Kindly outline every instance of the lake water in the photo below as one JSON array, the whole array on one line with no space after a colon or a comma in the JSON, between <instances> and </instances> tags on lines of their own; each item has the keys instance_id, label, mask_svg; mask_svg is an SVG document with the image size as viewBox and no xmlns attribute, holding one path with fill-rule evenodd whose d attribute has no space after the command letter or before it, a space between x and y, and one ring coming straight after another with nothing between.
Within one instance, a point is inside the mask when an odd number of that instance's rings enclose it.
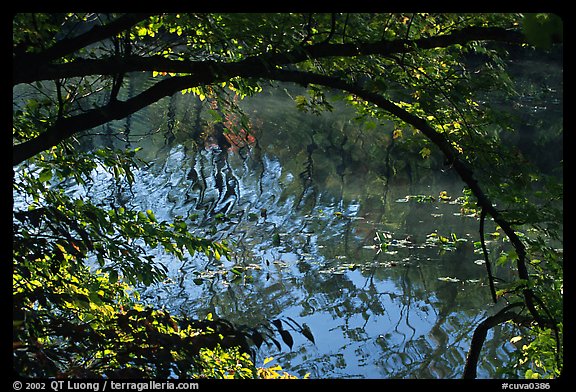
<instances>
[{"instance_id":1,"label":"lake water","mask_svg":"<svg viewBox=\"0 0 576 392\"><path fill-rule=\"evenodd\" d=\"M376 132L390 135L391 129L369 129L349 121L345 111L319 116L295 112L289 96L280 89L247 102L247 111L258 119L257 144L241 149L224 150L208 144L195 147L189 141L179 142L187 123L182 108L195 105L192 97L178 97L176 121L181 129L174 139L163 133L141 141L143 158L153 164L138 171L133 188L120 188L102 172L97 179L101 186L92 189L92 195L128 207L154 210L158 220L171 220L177 215L197 224L195 234L230 241L232 255L218 260L198 256L183 262L157 253L157 260L168 266L169 280L143 290L142 300L178 313L203 318L209 313L252 328L279 319L295 340L291 348L276 335L281 347L263 345L257 352L257 362L271 355L287 371L300 376L309 373L312 378L460 378L474 327L493 311L481 254L475 253L473 243L479 240L477 218L462 215L457 200L464 187L451 170L430 169L429 162L413 155L404 160L393 154L387 159L386 147L374 153L375 142L387 147L388 139L374 140ZM501 333L498 327L490 334L479 369L479 377L492 377L513 348L504 338L491 338ZM156 120L157 112L137 115L131 121L151 126ZM305 325L312 333L313 341L297 330ZM495 240L491 245L495 253L504 245ZM356 138L354 143L343 140L345 133ZM441 236L449 240L442 248L437 242ZM443 202L439 197L442 191L452 198Z\"/></svg>"}]
</instances>

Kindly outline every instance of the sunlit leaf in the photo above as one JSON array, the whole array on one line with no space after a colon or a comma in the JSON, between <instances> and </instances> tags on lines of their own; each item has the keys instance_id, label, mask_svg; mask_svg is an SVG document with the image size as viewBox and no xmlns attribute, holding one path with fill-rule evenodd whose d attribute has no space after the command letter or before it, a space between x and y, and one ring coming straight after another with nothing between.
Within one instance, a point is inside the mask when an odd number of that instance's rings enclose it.
<instances>
[{"instance_id":1,"label":"sunlit leaf","mask_svg":"<svg viewBox=\"0 0 576 392\"><path fill-rule=\"evenodd\" d=\"M431 150L429 149L430 148L424 147L420 150L419 154L420 152L421 157L425 159L430 157L431 153Z\"/></svg>"},{"instance_id":2,"label":"sunlit leaf","mask_svg":"<svg viewBox=\"0 0 576 392\"><path fill-rule=\"evenodd\" d=\"M510 339L510 343L515 344L519 342L519 341L523 339L523 336L516 336Z\"/></svg>"},{"instance_id":3,"label":"sunlit leaf","mask_svg":"<svg viewBox=\"0 0 576 392\"><path fill-rule=\"evenodd\" d=\"M271 357L266 357L263 361L263 365L265 365L272 361L275 358Z\"/></svg>"}]
</instances>

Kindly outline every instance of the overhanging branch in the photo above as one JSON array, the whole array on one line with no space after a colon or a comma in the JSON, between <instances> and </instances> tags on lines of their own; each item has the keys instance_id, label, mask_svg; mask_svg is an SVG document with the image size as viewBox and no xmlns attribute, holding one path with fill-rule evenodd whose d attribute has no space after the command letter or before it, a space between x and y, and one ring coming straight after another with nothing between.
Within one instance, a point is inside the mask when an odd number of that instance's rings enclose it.
<instances>
[{"instance_id":1,"label":"overhanging branch","mask_svg":"<svg viewBox=\"0 0 576 392\"><path fill-rule=\"evenodd\" d=\"M489 330L490 329L509 320L514 320L519 317L517 313L511 311L513 308L522 306L524 303L514 303L505 307L494 315L488 317L479 324L474 331L469 351L466 360L463 376L464 379L475 379L477 375L477 366L481 351Z\"/></svg>"},{"instance_id":2,"label":"overhanging branch","mask_svg":"<svg viewBox=\"0 0 576 392\"><path fill-rule=\"evenodd\" d=\"M280 53L265 53L258 56L253 56L234 63L224 62L177 60L167 59L159 56L92 59L78 59L74 61L61 64L54 64L48 61L36 61L32 63L15 60L13 70L13 84L28 83L40 80L51 80L60 78L79 77L94 75L109 75L139 71L156 71L182 73L193 73L196 67L203 67L210 63L217 68L242 67L266 64L269 68L289 64L294 64L311 59L318 59L337 56L342 57L377 55L385 56L413 52L419 49L429 49L446 47L457 44L461 45L474 41L493 41L517 43L525 42L524 36L518 31L499 28L467 27L448 34L412 40L405 39L391 40L382 40L374 42L361 42L338 44L331 44L327 42L308 46L301 46L291 51Z\"/></svg>"},{"instance_id":3,"label":"overhanging branch","mask_svg":"<svg viewBox=\"0 0 576 392\"><path fill-rule=\"evenodd\" d=\"M89 45L102 40L113 37L117 34L130 28L136 24L148 18L154 14L129 13L122 16L105 25L96 25L86 32L72 38L64 39L55 43L54 45L39 53L27 53L14 57L14 68L19 70L36 67L40 64L49 62L84 48Z\"/></svg>"},{"instance_id":4,"label":"overhanging branch","mask_svg":"<svg viewBox=\"0 0 576 392\"><path fill-rule=\"evenodd\" d=\"M54 125L38 136L25 142L13 146L13 166L17 165L41 152L54 146L79 132L97 127L113 120L121 119L140 110L165 97L189 87L197 86L205 83L203 78L207 77L213 82L212 75L205 75L175 77L163 80L136 96L125 101L112 101L107 105L99 108L93 109L81 114L57 120Z\"/></svg>"}]
</instances>

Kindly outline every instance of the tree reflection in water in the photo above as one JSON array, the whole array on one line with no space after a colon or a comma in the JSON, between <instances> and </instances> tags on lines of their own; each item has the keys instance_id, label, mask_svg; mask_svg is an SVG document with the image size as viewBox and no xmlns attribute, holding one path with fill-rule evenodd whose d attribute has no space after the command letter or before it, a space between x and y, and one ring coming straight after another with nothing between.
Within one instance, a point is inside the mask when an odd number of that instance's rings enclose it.
<instances>
[{"instance_id":1,"label":"tree reflection in water","mask_svg":"<svg viewBox=\"0 0 576 392\"><path fill-rule=\"evenodd\" d=\"M254 121L250 142L238 149L219 145L216 135L206 136L211 123L202 105L186 96L170 99L167 108L157 105L130 118L133 135L137 126L145 127L144 133L158 128L168 130L138 141L151 165L143 168L124 205L155 210L158 220L182 216L188 223L195 222L198 235L230 240L234 254L228 259L213 260L197 255L183 263L160 254L156 257L170 269L168 281L143 291L143 299L176 312L202 317L209 312L239 324L254 326L274 319L289 318L310 328L315 343L295 332L293 348L262 347L258 353L259 360L271 355L290 373L322 378L460 378L473 330L492 308L484 267L475 263L481 257L474 253L473 242L477 240L477 220L460 215L460 205L437 197L444 190L455 199L462 194L462 184L434 155L422 160L417 139L409 143L395 137L388 124L356 123L348 110L336 106L336 112L319 116L309 114L293 115L290 98L276 91L246 103L245 110ZM484 359L480 364L478 377L493 377L511 346L496 338L484 347ZM106 198L119 193L103 181L92 196ZM445 237L452 247L442 247L430 239ZM494 240L491 246L496 253L503 245Z\"/></svg>"}]
</instances>

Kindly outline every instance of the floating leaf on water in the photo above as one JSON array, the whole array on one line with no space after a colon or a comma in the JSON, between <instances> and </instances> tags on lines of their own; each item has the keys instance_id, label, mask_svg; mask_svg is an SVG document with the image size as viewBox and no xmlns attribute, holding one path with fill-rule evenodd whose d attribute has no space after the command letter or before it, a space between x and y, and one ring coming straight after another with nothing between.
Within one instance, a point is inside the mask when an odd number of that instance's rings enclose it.
<instances>
[{"instance_id":1,"label":"floating leaf on water","mask_svg":"<svg viewBox=\"0 0 576 392\"><path fill-rule=\"evenodd\" d=\"M443 201L448 201L452 199L448 194L446 191L441 191L439 195L439 199Z\"/></svg>"},{"instance_id":2,"label":"floating leaf on water","mask_svg":"<svg viewBox=\"0 0 576 392\"><path fill-rule=\"evenodd\" d=\"M439 277L438 280L445 282L450 282L454 283L459 282L461 281L457 278L449 277Z\"/></svg>"},{"instance_id":3,"label":"floating leaf on water","mask_svg":"<svg viewBox=\"0 0 576 392\"><path fill-rule=\"evenodd\" d=\"M240 283L242 281L242 277L240 275L236 275L229 281L232 283Z\"/></svg>"},{"instance_id":4,"label":"floating leaf on water","mask_svg":"<svg viewBox=\"0 0 576 392\"><path fill-rule=\"evenodd\" d=\"M230 270L233 274L237 275L241 275L242 273L242 268L240 267L235 267Z\"/></svg>"}]
</instances>

